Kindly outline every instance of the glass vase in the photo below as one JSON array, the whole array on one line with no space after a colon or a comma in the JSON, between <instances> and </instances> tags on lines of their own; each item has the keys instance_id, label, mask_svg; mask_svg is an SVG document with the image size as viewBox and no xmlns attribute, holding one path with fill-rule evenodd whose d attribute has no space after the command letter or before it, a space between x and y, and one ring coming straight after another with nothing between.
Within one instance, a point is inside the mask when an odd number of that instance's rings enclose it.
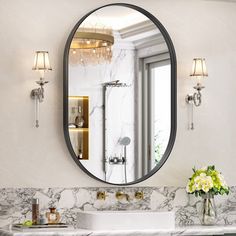
<instances>
[{"instance_id":1,"label":"glass vase","mask_svg":"<svg viewBox=\"0 0 236 236\"><path fill-rule=\"evenodd\" d=\"M217 219L217 214L214 199L214 195L208 193L201 196L202 198L200 209L199 214L200 212L200 220L202 225L213 225L215 224Z\"/></svg>"}]
</instances>

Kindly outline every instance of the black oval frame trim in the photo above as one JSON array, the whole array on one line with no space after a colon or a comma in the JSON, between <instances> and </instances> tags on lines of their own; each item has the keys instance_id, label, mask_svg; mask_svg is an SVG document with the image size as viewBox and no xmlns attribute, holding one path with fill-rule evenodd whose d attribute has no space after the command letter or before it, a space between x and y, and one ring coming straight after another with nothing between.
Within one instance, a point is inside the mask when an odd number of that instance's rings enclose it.
<instances>
[{"instance_id":1,"label":"black oval frame trim","mask_svg":"<svg viewBox=\"0 0 236 236\"><path fill-rule=\"evenodd\" d=\"M104 5L91 11L81 18L72 30L67 40L65 47L63 61L63 125L65 140L70 153L72 157L78 166L87 174L91 177L97 180L111 185L122 186L126 186L139 183L147 179L157 172L164 164L167 160L172 150L175 141L177 128L177 101L176 97L177 93L177 69L176 65L177 63L175 50L171 39L167 31L164 27L159 20L150 13L142 8L135 5L124 3L114 3L110 4ZM136 10L143 14L148 18L155 24L162 34L166 42L167 46L169 50L171 65L171 129L169 141L165 152L161 160L156 167L152 169L149 173L142 177L132 182L121 184L107 182L95 176L91 173L81 164L74 151L70 140L68 126L68 63L70 46L74 35L76 31L83 21L90 15L94 12L98 10L108 6L121 6L128 7L132 9Z\"/></svg>"}]
</instances>

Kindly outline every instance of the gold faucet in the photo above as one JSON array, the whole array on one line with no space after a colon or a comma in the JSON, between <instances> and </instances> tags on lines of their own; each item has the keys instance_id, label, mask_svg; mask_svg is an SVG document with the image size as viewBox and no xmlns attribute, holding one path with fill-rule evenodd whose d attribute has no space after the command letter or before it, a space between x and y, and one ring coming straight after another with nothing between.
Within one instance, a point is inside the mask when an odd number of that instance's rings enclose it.
<instances>
[{"instance_id":1,"label":"gold faucet","mask_svg":"<svg viewBox=\"0 0 236 236\"><path fill-rule=\"evenodd\" d=\"M138 200L143 200L144 199L144 195L143 191L136 191L135 194L135 198Z\"/></svg>"},{"instance_id":2,"label":"gold faucet","mask_svg":"<svg viewBox=\"0 0 236 236\"><path fill-rule=\"evenodd\" d=\"M105 200L107 196L105 192L106 191L98 191L97 194L97 199L100 200Z\"/></svg>"},{"instance_id":3,"label":"gold faucet","mask_svg":"<svg viewBox=\"0 0 236 236\"><path fill-rule=\"evenodd\" d=\"M125 198L128 202L130 200L130 196L127 194L121 191L117 191L116 194L116 196L117 200L121 200Z\"/></svg>"}]
</instances>

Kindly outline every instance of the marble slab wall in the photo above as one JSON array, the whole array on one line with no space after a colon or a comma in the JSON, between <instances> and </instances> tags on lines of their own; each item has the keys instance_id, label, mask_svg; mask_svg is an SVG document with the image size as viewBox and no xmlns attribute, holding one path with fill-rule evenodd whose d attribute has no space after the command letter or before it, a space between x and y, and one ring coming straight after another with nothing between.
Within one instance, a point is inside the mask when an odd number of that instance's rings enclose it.
<instances>
[{"instance_id":1,"label":"marble slab wall","mask_svg":"<svg viewBox=\"0 0 236 236\"><path fill-rule=\"evenodd\" d=\"M36 188L4 188L0 189L0 227L4 226L11 223L19 223L31 218L31 202L32 198L39 198L40 204L40 213L46 213L46 212L50 206L55 206L61 214L63 223L64 222L75 225L77 212L83 210L95 211L112 210L145 210L168 211L175 211L176 215L176 224L181 226L186 225L199 224L197 209L201 202L201 198L196 198L192 195L186 195L185 188L179 187L132 187L120 188L116 187L104 188L99 188L95 187L93 188L46 188L42 189ZM236 187L232 187L230 195L226 196L218 196L215 198L218 215L218 223L225 224L236 224ZM131 196L129 202L125 199L120 201L115 198L115 193L119 190L123 191ZM106 200L97 200L96 196L98 191L105 191L107 195ZM136 191L144 191L144 200L135 200L134 195Z\"/></svg>"},{"instance_id":2,"label":"marble slab wall","mask_svg":"<svg viewBox=\"0 0 236 236\"><path fill-rule=\"evenodd\" d=\"M106 92L105 113L106 133L105 131L106 144L106 148L105 155L107 159L106 166L106 181L112 183L122 183L131 182L135 180L135 162L134 149L135 143L134 130L135 126L134 117L134 109L130 109L134 107L134 87L131 80L130 82L131 83L121 87L107 87ZM113 159L117 157L121 159L125 157L126 163L113 165L109 163L109 158ZM125 147L121 142L123 138L129 139L130 143L127 144L126 149L126 157L124 152Z\"/></svg>"}]
</instances>

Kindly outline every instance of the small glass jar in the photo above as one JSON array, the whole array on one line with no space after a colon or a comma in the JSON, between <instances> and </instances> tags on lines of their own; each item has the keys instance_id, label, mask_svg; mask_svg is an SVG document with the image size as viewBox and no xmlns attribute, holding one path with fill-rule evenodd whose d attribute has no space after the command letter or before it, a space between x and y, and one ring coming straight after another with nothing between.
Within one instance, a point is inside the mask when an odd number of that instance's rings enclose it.
<instances>
[{"instance_id":1,"label":"small glass jar","mask_svg":"<svg viewBox=\"0 0 236 236\"><path fill-rule=\"evenodd\" d=\"M45 225L46 223L46 219L44 215L45 214L40 214L39 221L40 226L41 225Z\"/></svg>"}]
</instances>

